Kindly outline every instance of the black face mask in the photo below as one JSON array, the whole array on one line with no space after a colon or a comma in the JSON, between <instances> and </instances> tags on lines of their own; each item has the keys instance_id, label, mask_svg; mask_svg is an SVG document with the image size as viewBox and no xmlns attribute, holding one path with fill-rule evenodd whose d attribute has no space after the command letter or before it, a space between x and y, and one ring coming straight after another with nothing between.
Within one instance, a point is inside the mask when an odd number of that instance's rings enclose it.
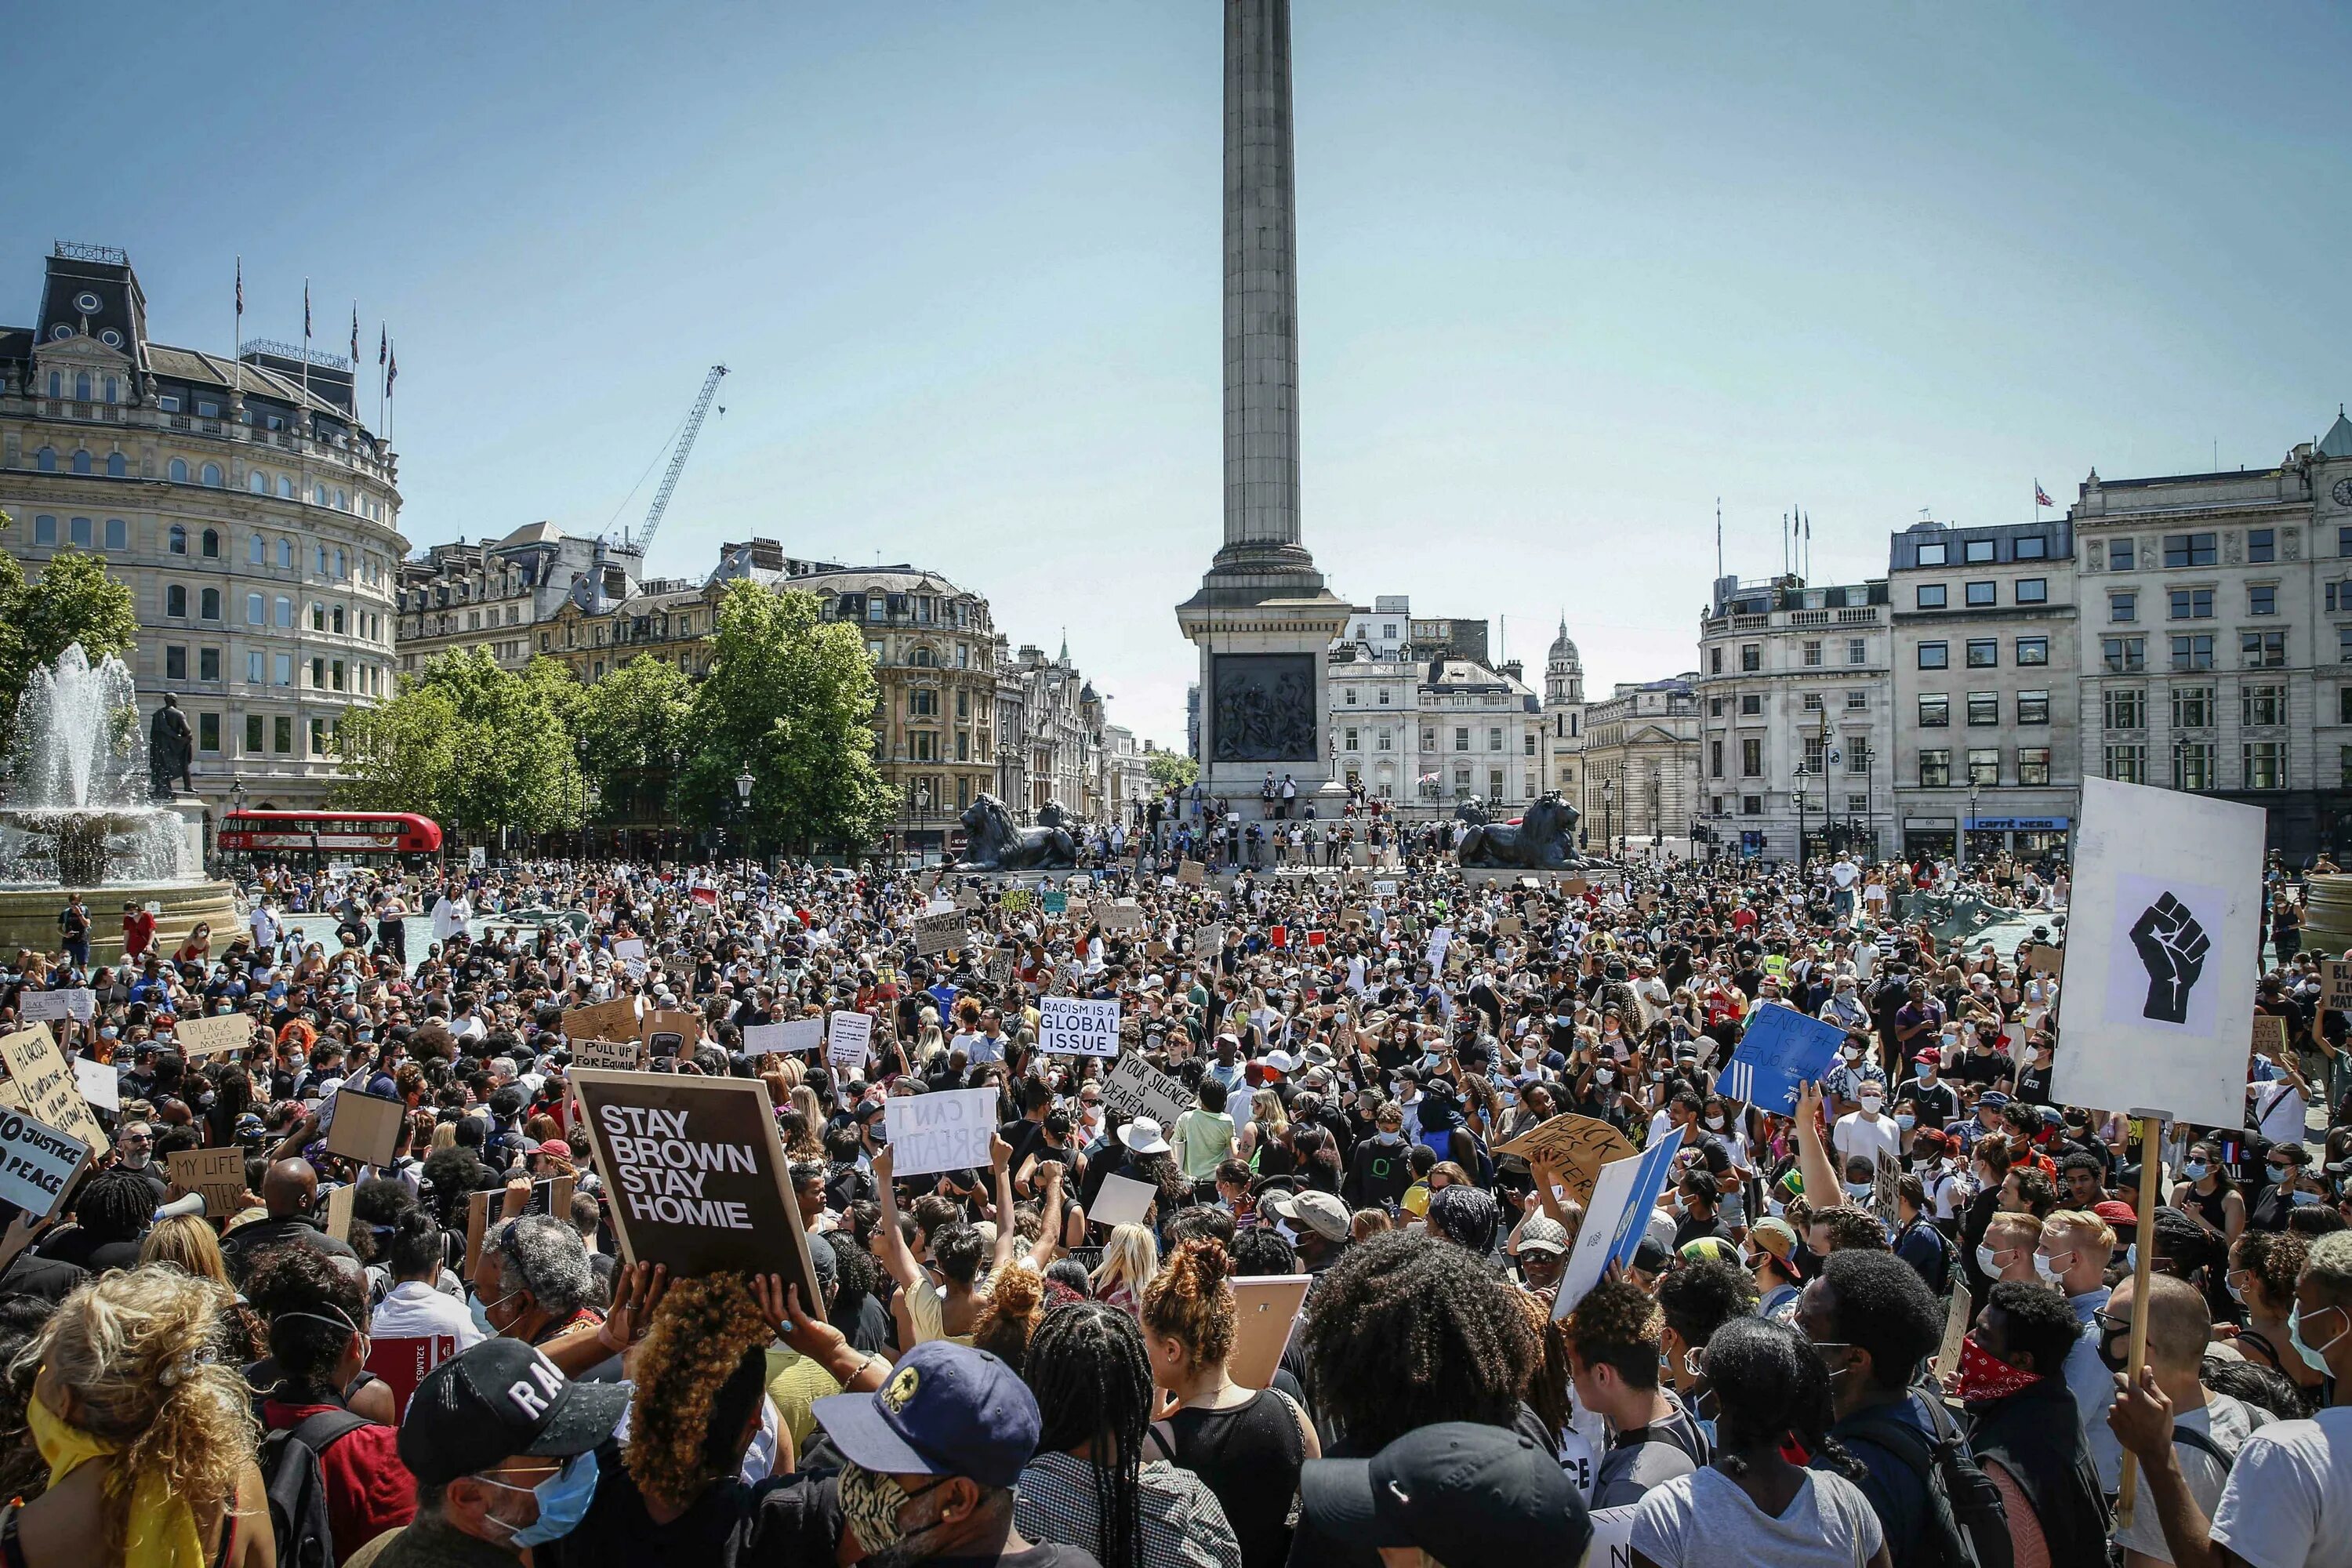
<instances>
[{"instance_id":1,"label":"black face mask","mask_svg":"<svg viewBox=\"0 0 2352 1568\"><path fill-rule=\"evenodd\" d=\"M2101 1362L2111 1373L2123 1373L2128 1370L2128 1353L2118 1353L2110 1348L2120 1342L2127 1352L2129 1336L2126 1331L2114 1334L2100 1333L2095 1351Z\"/></svg>"}]
</instances>

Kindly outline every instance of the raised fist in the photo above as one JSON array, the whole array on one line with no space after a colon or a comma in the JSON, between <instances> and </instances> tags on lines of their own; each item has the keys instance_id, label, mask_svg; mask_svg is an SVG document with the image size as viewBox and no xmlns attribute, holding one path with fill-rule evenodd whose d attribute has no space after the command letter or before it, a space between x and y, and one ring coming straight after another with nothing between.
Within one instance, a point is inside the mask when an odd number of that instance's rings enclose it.
<instances>
[{"instance_id":1,"label":"raised fist","mask_svg":"<svg viewBox=\"0 0 2352 1568\"><path fill-rule=\"evenodd\" d=\"M2189 993L2199 978L2211 942L2189 908L2168 891L2142 913L2129 932L2149 981L2143 1015L2147 1017L2177 1025L2185 1022Z\"/></svg>"}]
</instances>

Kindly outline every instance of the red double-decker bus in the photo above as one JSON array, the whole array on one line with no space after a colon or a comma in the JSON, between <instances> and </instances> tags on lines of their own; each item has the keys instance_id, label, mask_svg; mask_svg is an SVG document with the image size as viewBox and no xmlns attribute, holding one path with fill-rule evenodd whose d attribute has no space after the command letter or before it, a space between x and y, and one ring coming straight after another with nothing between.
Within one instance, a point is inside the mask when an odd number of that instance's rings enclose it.
<instances>
[{"instance_id":1,"label":"red double-decker bus","mask_svg":"<svg viewBox=\"0 0 2352 1568\"><path fill-rule=\"evenodd\" d=\"M272 855L308 851L340 858L401 855L433 855L442 847L442 830L432 819L416 814L339 811L299 812L291 811L234 810L224 816L216 837L221 852Z\"/></svg>"}]
</instances>

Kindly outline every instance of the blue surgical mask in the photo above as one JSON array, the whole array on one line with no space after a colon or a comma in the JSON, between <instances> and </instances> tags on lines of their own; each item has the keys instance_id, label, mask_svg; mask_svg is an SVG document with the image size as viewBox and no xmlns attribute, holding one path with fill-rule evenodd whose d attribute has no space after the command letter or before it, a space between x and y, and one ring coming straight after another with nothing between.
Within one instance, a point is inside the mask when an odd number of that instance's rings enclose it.
<instances>
[{"instance_id":1,"label":"blue surgical mask","mask_svg":"<svg viewBox=\"0 0 2352 1568\"><path fill-rule=\"evenodd\" d=\"M2207 1162L2188 1162L2182 1167L2182 1174L2185 1179L2193 1182L2204 1179L2210 1173L2210 1167Z\"/></svg>"},{"instance_id":2,"label":"blue surgical mask","mask_svg":"<svg viewBox=\"0 0 2352 1568\"><path fill-rule=\"evenodd\" d=\"M520 1547L531 1547L553 1542L569 1533L581 1522L593 1498L598 1478L598 1464L593 1449L572 1458L560 1471L534 1488L523 1489L486 1476L475 1478L510 1491L529 1490L538 1502L538 1517L531 1525L512 1530L509 1543ZM485 1518L504 1524L488 1514Z\"/></svg>"},{"instance_id":3,"label":"blue surgical mask","mask_svg":"<svg viewBox=\"0 0 2352 1568\"><path fill-rule=\"evenodd\" d=\"M2289 1193L2288 1196L2291 1203L2297 1205L2315 1205L2321 1201L2322 1194L2304 1189L2298 1189Z\"/></svg>"},{"instance_id":4,"label":"blue surgical mask","mask_svg":"<svg viewBox=\"0 0 2352 1568\"><path fill-rule=\"evenodd\" d=\"M2305 1341L2300 1331L2301 1318L2300 1304L2291 1310L2288 1325L2291 1341L2294 1349L2309 1367L2325 1376L2331 1372L2323 1352L2343 1338L2346 1332L2352 1332L2352 1329L2344 1330L2330 1337L2321 1346L2314 1347ZM2343 1309L2330 1307L2322 1311L2343 1314Z\"/></svg>"},{"instance_id":5,"label":"blue surgical mask","mask_svg":"<svg viewBox=\"0 0 2352 1568\"><path fill-rule=\"evenodd\" d=\"M1849 1182L1844 1184L1844 1189L1848 1195L1859 1201L1867 1201L1872 1197L1874 1189L1873 1184L1866 1182L1858 1183Z\"/></svg>"}]
</instances>

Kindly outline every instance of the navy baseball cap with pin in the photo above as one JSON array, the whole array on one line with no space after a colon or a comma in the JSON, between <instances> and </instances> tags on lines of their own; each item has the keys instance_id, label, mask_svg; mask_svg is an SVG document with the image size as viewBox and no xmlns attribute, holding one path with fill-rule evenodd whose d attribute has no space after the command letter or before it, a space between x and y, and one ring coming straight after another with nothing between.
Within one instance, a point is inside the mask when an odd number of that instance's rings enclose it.
<instances>
[{"instance_id":1,"label":"navy baseball cap with pin","mask_svg":"<svg viewBox=\"0 0 2352 1568\"><path fill-rule=\"evenodd\" d=\"M825 1396L813 1403L813 1415L845 1457L870 1473L963 1476L989 1488L1010 1489L1036 1449L1041 1426L1040 1409L1026 1384L1005 1362L988 1352L942 1340L919 1344L898 1363L880 1391Z\"/></svg>"}]
</instances>

